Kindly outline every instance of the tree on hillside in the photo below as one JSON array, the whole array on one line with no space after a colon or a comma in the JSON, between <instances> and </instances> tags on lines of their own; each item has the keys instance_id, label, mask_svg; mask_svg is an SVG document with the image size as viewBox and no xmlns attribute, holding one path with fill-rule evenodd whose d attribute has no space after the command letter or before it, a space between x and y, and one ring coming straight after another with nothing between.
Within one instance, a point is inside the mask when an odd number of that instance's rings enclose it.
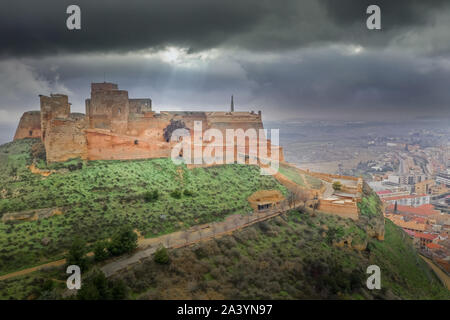
<instances>
[{"instance_id":1,"label":"tree on hillside","mask_svg":"<svg viewBox=\"0 0 450 320\"><path fill-rule=\"evenodd\" d=\"M152 190L154 191L149 191L144 194L144 198L146 202L153 202L157 200L158 200L159 196L158 190Z\"/></svg>"},{"instance_id":2,"label":"tree on hillside","mask_svg":"<svg viewBox=\"0 0 450 320\"><path fill-rule=\"evenodd\" d=\"M113 236L111 241L108 245L108 250L111 255L115 256L130 252L137 248L137 235L130 226L125 226L117 233Z\"/></svg>"},{"instance_id":3,"label":"tree on hillside","mask_svg":"<svg viewBox=\"0 0 450 320\"><path fill-rule=\"evenodd\" d=\"M297 199L303 203L303 209L304 209L308 200L310 200L310 196L308 192L306 190L300 189L298 192Z\"/></svg>"},{"instance_id":4,"label":"tree on hillside","mask_svg":"<svg viewBox=\"0 0 450 320\"><path fill-rule=\"evenodd\" d=\"M87 269L88 264L86 256L87 250L85 241L80 238L81 237L76 237L73 241L71 246L67 254L66 259L66 263L68 266L71 265L76 265L80 267L81 271L86 271Z\"/></svg>"},{"instance_id":5,"label":"tree on hillside","mask_svg":"<svg viewBox=\"0 0 450 320\"><path fill-rule=\"evenodd\" d=\"M288 204L290 209L292 209L295 204L295 193L291 191L289 191L287 198Z\"/></svg>"},{"instance_id":6,"label":"tree on hillside","mask_svg":"<svg viewBox=\"0 0 450 320\"><path fill-rule=\"evenodd\" d=\"M16 166L12 165L11 164L10 171L10 176L15 177L17 176L17 172L18 170Z\"/></svg>"},{"instance_id":7,"label":"tree on hillside","mask_svg":"<svg viewBox=\"0 0 450 320\"><path fill-rule=\"evenodd\" d=\"M165 247L161 246L154 254L154 261L159 264L169 264L170 262L170 258L168 252L168 251Z\"/></svg>"},{"instance_id":8,"label":"tree on hillside","mask_svg":"<svg viewBox=\"0 0 450 320\"><path fill-rule=\"evenodd\" d=\"M338 191L342 189L342 185L340 181L337 181L333 182L332 186L335 191Z\"/></svg>"},{"instance_id":9,"label":"tree on hillside","mask_svg":"<svg viewBox=\"0 0 450 320\"><path fill-rule=\"evenodd\" d=\"M94 246L94 258L96 262L106 260L109 256L109 251L108 253L107 248L108 244L106 242L102 241L98 241Z\"/></svg>"},{"instance_id":10,"label":"tree on hillside","mask_svg":"<svg viewBox=\"0 0 450 320\"><path fill-rule=\"evenodd\" d=\"M95 270L84 280L81 288L77 294L77 299L82 300L119 300L126 299L128 294L128 290L123 281L119 280L108 280L104 274L104 273L99 270Z\"/></svg>"}]
</instances>

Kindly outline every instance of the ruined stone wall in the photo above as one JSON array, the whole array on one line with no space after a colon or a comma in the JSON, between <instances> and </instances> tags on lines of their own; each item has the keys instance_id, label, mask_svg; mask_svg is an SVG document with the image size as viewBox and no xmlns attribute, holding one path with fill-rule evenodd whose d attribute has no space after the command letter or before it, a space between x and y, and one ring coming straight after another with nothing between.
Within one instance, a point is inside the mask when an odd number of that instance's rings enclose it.
<instances>
[{"instance_id":1,"label":"ruined stone wall","mask_svg":"<svg viewBox=\"0 0 450 320\"><path fill-rule=\"evenodd\" d=\"M92 129L85 130L87 143L87 158L90 160L123 160L138 159L170 157L171 144L163 142L148 141L140 139L136 137L115 134L106 130Z\"/></svg>"},{"instance_id":2,"label":"ruined stone wall","mask_svg":"<svg viewBox=\"0 0 450 320\"><path fill-rule=\"evenodd\" d=\"M340 216L345 218L349 218L357 221L359 217L357 203L355 202L341 203L337 203L329 200L325 200L321 199L318 210L324 213L332 214Z\"/></svg>"},{"instance_id":3,"label":"ruined stone wall","mask_svg":"<svg viewBox=\"0 0 450 320\"><path fill-rule=\"evenodd\" d=\"M91 83L91 94L92 92L105 91L118 90L118 85L113 83L104 82L102 83Z\"/></svg>"},{"instance_id":4,"label":"ruined stone wall","mask_svg":"<svg viewBox=\"0 0 450 320\"><path fill-rule=\"evenodd\" d=\"M87 143L84 131L87 127L87 121L84 115L76 114L72 114L66 119L54 119L50 121L50 125L46 136L45 145L48 162L57 162L66 161L70 159L77 158L87 159Z\"/></svg>"},{"instance_id":5,"label":"ruined stone wall","mask_svg":"<svg viewBox=\"0 0 450 320\"><path fill-rule=\"evenodd\" d=\"M152 103L151 99L129 99L129 110L130 114L141 114L152 111Z\"/></svg>"},{"instance_id":6,"label":"ruined stone wall","mask_svg":"<svg viewBox=\"0 0 450 320\"><path fill-rule=\"evenodd\" d=\"M224 112L206 112L207 122L207 126L210 128L216 128L222 131L225 136L226 129L242 129L245 131L252 128L258 131L263 128L262 120L260 114L253 113L249 112L234 112L230 113Z\"/></svg>"},{"instance_id":7,"label":"ruined stone wall","mask_svg":"<svg viewBox=\"0 0 450 320\"><path fill-rule=\"evenodd\" d=\"M41 115L40 111L30 111L24 113L21 118L18 126L15 133L14 140L22 139L27 138L41 138Z\"/></svg>"},{"instance_id":8,"label":"ruined stone wall","mask_svg":"<svg viewBox=\"0 0 450 320\"><path fill-rule=\"evenodd\" d=\"M258 150L259 139L245 139L245 149L236 146L243 141L235 137L235 147L226 143L226 129L241 129L245 131L249 129L256 129L257 135L263 127L260 112L162 112L158 114L153 112L150 99L129 99L127 91L118 89L117 83L91 83L91 98L86 100L86 115L70 113L70 106L67 95L56 94L48 96L40 96L41 108L40 113L24 113L16 133L16 139L28 136L41 136L45 146L49 162L63 161L77 157L94 160L103 159L133 159L169 157L172 149L176 142L166 143L164 136L164 129L173 121L181 120L194 138L194 122L201 121L203 134L208 129L218 129L222 134L223 141L218 141L223 155L229 150L233 150L237 161L239 151L248 163L252 157L271 157L270 142L263 137L262 143L267 146L267 154L252 153L252 150ZM192 143L191 155L200 142L202 151L216 144L213 140L205 141L200 136L200 140ZM280 161L283 161L282 149L278 146L275 151L279 154Z\"/></svg>"},{"instance_id":9,"label":"ruined stone wall","mask_svg":"<svg viewBox=\"0 0 450 320\"><path fill-rule=\"evenodd\" d=\"M60 94L53 94L49 96L40 95L40 104L41 112L40 110L41 118L41 138L45 144L46 137L51 121L56 118L61 119L65 119L69 116L70 112L70 106L68 100L68 96Z\"/></svg>"},{"instance_id":10,"label":"ruined stone wall","mask_svg":"<svg viewBox=\"0 0 450 320\"><path fill-rule=\"evenodd\" d=\"M348 176L333 174L324 173L312 172L308 170L305 171L303 170L306 174L310 175L329 182L333 182L334 179L341 179L346 180L359 181L360 178L355 177L351 176ZM301 170L303 169L298 169Z\"/></svg>"}]
</instances>

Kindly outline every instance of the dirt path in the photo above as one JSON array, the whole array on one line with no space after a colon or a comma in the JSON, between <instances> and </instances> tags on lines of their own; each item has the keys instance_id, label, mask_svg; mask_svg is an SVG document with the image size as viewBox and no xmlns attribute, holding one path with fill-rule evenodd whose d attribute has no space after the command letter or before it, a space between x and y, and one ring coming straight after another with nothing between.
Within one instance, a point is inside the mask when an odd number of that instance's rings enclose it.
<instances>
[{"instance_id":1,"label":"dirt path","mask_svg":"<svg viewBox=\"0 0 450 320\"><path fill-rule=\"evenodd\" d=\"M24 275L38 271L43 270L47 268L54 267L58 267L63 265L66 263L66 259L62 259L58 260L47 263L33 267L28 268L18 271L10 273L0 276L0 281L9 279L15 277ZM94 256L93 252L89 252L88 254L87 252L87 256Z\"/></svg>"},{"instance_id":2,"label":"dirt path","mask_svg":"<svg viewBox=\"0 0 450 320\"><path fill-rule=\"evenodd\" d=\"M62 260L59 260L48 263L33 267L25 269L15 272L0 276L0 281L2 280L6 280L11 278L24 275L50 267L56 267L64 265L67 261L64 259L60 259Z\"/></svg>"},{"instance_id":3,"label":"dirt path","mask_svg":"<svg viewBox=\"0 0 450 320\"><path fill-rule=\"evenodd\" d=\"M286 212L289 208L281 206L275 209L256 212L245 216L238 214L228 216L224 221L195 226L185 231L181 231L161 236L156 238L144 239L139 243L140 250L130 256L122 257L103 266L101 270L105 273L107 277L112 275L137 263L140 263L142 259L150 257L159 247L163 246L167 248L178 248L192 245L199 242L221 237L230 234L235 231L249 226L255 223L272 218ZM297 207L304 204L297 203L295 207Z\"/></svg>"},{"instance_id":4,"label":"dirt path","mask_svg":"<svg viewBox=\"0 0 450 320\"><path fill-rule=\"evenodd\" d=\"M421 255L420 256L429 266L435 273L447 289L450 290L450 277L442 270L437 266L429 259Z\"/></svg>"},{"instance_id":5,"label":"dirt path","mask_svg":"<svg viewBox=\"0 0 450 320\"><path fill-rule=\"evenodd\" d=\"M271 218L280 214L289 208L284 207L278 207L278 208L254 213L250 215L243 216L239 214L230 215L224 221L195 226L187 230L172 233L154 238L143 239L138 239L138 251L132 255L127 257L122 257L102 267L102 269L108 276L130 265L138 262L142 259L150 256L162 245L169 248L177 248L208 240L215 237L219 237L230 233L236 230L241 229L257 222ZM0 276L0 281L24 275L45 269L51 267L56 267L64 265L67 261L64 259L55 261L33 267L10 273ZM86 255L91 256L94 254L90 252Z\"/></svg>"}]
</instances>

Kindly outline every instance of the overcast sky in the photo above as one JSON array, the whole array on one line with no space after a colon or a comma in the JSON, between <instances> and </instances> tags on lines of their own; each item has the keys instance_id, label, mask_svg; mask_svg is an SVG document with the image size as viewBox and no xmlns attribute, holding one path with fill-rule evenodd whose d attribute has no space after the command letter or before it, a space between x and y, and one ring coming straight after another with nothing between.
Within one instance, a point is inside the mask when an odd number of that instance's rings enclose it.
<instances>
[{"instance_id":1,"label":"overcast sky","mask_svg":"<svg viewBox=\"0 0 450 320\"><path fill-rule=\"evenodd\" d=\"M38 94L67 93L75 112L84 112L84 101L89 95L90 83L104 80L118 83L121 88L129 91L130 97L153 99L154 110L223 110L229 108L230 96L234 93L236 110L262 110L264 120L304 118L351 119L410 119L420 117L450 117L450 1L290 0L283 1L253 0L94 0L48 0L30 1L17 0L3 4L0 13L0 132L2 142L10 139L23 111L39 109ZM66 7L75 3L81 7L81 30L69 31L66 27ZM371 4L380 5L382 30L367 30L366 25L366 8Z\"/></svg>"}]
</instances>

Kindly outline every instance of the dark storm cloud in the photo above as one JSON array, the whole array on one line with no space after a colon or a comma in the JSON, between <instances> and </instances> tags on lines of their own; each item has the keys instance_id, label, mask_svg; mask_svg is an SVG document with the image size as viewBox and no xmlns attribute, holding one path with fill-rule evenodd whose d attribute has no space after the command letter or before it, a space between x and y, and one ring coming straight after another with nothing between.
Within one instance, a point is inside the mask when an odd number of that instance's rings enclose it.
<instances>
[{"instance_id":1,"label":"dark storm cloud","mask_svg":"<svg viewBox=\"0 0 450 320\"><path fill-rule=\"evenodd\" d=\"M450 92L448 88L450 81L450 70L448 61L438 61L432 58L419 58L399 52L365 52L357 54L344 54L331 50L310 50L296 57L286 58L263 68L251 62L244 65L250 80L258 83L252 96L264 98L259 100L275 107L280 104L282 113L288 117L319 115L337 119L365 119L368 115L378 119L402 118L409 119L427 114L429 116L450 116Z\"/></svg>"},{"instance_id":2,"label":"dark storm cloud","mask_svg":"<svg viewBox=\"0 0 450 320\"><path fill-rule=\"evenodd\" d=\"M39 74L46 74L47 79L55 78L55 72L61 75L59 81L72 90L71 100L77 111L84 111L83 101L89 94L89 81L103 81L103 71L108 70L107 79L118 83L123 88L129 90L132 97L149 97L153 99L155 110L165 110L169 106L178 109L224 110L228 107L230 95L234 93L239 110L262 110L267 118L288 118L321 115L333 118L364 119L368 114L379 119L398 117L409 118L426 115L433 116L450 115L450 92L447 87L450 82L450 64L448 60L425 57L419 58L413 55L395 51L373 52L355 47L335 46L299 50L275 54L256 54L248 52L224 52L208 61L204 61L195 67L165 63L157 59L134 55L118 55L91 57L87 59L66 57L41 59L33 62ZM51 71L53 65L59 65L56 72Z\"/></svg>"},{"instance_id":3,"label":"dark storm cloud","mask_svg":"<svg viewBox=\"0 0 450 320\"><path fill-rule=\"evenodd\" d=\"M383 32L370 32L365 28L366 8L373 1L296 0L280 1L264 0L229 1L219 0L129 0L125 1L113 0L66 0L52 1L48 0L32 1L17 0L3 5L0 14L0 37L2 41L0 48L0 55L26 55L51 54L63 52L99 52L116 51L120 52L174 45L188 48L195 51L221 46L236 46L252 50L273 51L284 49L290 49L310 44L330 41L355 42L365 45L386 45L394 37L406 29L424 25L430 21L432 14L444 6L445 1L422 1L416 0L376 1L382 9ZM82 31L68 31L65 25L67 16L66 9L71 3L81 6Z\"/></svg>"},{"instance_id":4,"label":"dark storm cloud","mask_svg":"<svg viewBox=\"0 0 450 320\"><path fill-rule=\"evenodd\" d=\"M389 29L400 27L420 26L425 24L430 21L430 14L433 14L436 10L440 10L448 4L448 0L432 0L428 1L418 0L399 0L395 1L389 0L341 0L337 1L333 0L319 0L325 7L329 17L340 26L359 24L361 18L361 14L366 12L366 8L370 5L377 5L381 8L383 25Z\"/></svg>"},{"instance_id":5,"label":"dark storm cloud","mask_svg":"<svg viewBox=\"0 0 450 320\"><path fill-rule=\"evenodd\" d=\"M220 0L163 0L29 1L17 0L1 7L0 14L0 130L15 127L23 111L39 109L38 94L68 93L75 112L84 112L84 101L89 95L89 82L112 81L130 93L130 97L151 97L156 110L225 110L229 105L230 94L234 94L237 110L263 110L264 119L319 117L352 119L433 116L448 116L450 112L450 18L450 1L436 1L296 0L277 1L261 0L230 1ZM369 4L378 4L382 11L382 31L369 31L366 27L366 9ZM82 31L66 30L66 9L71 3L81 6ZM173 45L174 55L167 47Z\"/></svg>"}]
</instances>

